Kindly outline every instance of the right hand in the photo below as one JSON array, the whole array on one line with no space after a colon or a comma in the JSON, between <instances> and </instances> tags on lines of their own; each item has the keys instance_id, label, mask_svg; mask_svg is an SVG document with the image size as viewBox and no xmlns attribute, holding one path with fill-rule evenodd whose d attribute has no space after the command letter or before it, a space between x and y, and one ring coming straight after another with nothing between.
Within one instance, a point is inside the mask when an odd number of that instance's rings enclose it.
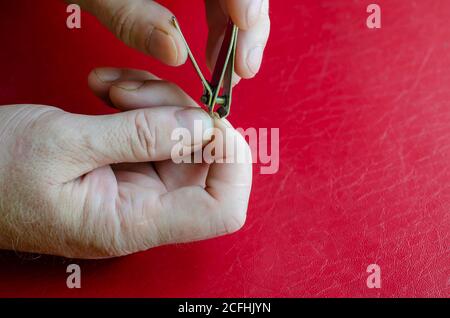
<instances>
[{"instance_id":1,"label":"right hand","mask_svg":"<svg viewBox=\"0 0 450 318\"><path fill-rule=\"evenodd\" d=\"M177 66L186 62L187 52L181 37L171 23L172 13L166 8L155 1L149 0L66 0L69 2L77 4L94 15L121 40L128 45L154 57L168 65ZM217 58L229 17L240 29L236 55L236 83L241 78L253 78L259 71L270 32L269 0L205 0L207 21L209 30L206 56L208 67L212 69Z\"/></svg>"}]
</instances>

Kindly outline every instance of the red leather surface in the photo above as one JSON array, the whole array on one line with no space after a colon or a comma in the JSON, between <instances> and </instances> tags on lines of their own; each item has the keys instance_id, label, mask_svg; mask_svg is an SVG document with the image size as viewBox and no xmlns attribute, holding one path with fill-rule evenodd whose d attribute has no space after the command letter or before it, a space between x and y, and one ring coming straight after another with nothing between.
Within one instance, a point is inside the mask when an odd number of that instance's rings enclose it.
<instances>
[{"instance_id":1,"label":"red leather surface","mask_svg":"<svg viewBox=\"0 0 450 318\"><path fill-rule=\"evenodd\" d=\"M370 30L365 26L367 1L325 0L273 0L271 6L273 30L261 73L254 80L241 82L236 91L230 120L238 127L280 128L280 171L274 175L259 175L258 164L255 168L254 185L245 228L235 235L198 243L163 247L119 259L96 261L77 261L0 252L0 296L80 297L103 296L153 297L244 296L306 297L357 296L429 296L448 297L450 290L450 169L450 1L376 1L382 8L382 29ZM121 66L147 69L176 82L194 96L200 96L201 86L189 64L177 69L166 67L124 46L88 15L83 15L82 30L72 31L65 27L65 4L57 0L34 1L21 0L0 2L1 75L0 104L29 102L55 105L73 112L96 114L112 112L88 92L86 76L95 66ZM201 1L172 1L163 2L176 13L200 61L204 60L206 28ZM74 262L82 266L82 289L66 289L66 266ZM374 262L381 267L382 289L368 289L366 267Z\"/></svg>"}]
</instances>

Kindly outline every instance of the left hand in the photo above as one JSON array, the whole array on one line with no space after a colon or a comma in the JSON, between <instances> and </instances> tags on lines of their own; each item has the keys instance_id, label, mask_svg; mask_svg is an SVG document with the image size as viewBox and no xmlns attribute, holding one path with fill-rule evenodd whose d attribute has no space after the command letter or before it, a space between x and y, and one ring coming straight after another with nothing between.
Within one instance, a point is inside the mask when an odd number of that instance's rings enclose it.
<instances>
[{"instance_id":1,"label":"left hand","mask_svg":"<svg viewBox=\"0 0 450 318\"><path fill-rule=\"evenodd\" d=\"M89 76L89 84L94 93L123 112L111 115L93 116L70 114L54 107L30 105L0 106L0 249L50 254L76 258L100 258L124 255L165 244L187 242L210 238L237 231L244 224L251 187L252 173L251 160L237 161L239 157L251 159L251 152L244 138L225 120L213 120L206 112L202 111L190 97L174 84L162 81L147 72L106 68L96 70ZM217 138L212 142L216 149L222 149L228 140L235 139L235 152L215 152L216 163L173 163L172 149L179 142L172 139L172 133L179 128L188 130L193 138L183 139L183 144L196 153L210 142L202 136L214 127L222 132L222 142ZM199 135L194 125L195 121L201 121Z\"/></svg>"}]
</instances>

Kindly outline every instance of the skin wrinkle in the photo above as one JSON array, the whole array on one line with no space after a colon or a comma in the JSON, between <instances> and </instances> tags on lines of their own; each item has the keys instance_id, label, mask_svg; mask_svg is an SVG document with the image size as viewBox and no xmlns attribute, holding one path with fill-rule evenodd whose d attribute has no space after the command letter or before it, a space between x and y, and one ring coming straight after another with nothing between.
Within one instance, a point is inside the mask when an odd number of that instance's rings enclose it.
<instances>
[{"instance_id":1,"label":"skin wrinkle","mask_svg":"<svg viewBox=\"0 0 450 318\"><path fill-rule=\"evenodd\" d=\"M108 202L101 202L99 206L96 202L94 205L95 199L92 197L93 193L85 193L84 204L82 209L83 213L83 220L79 228L84 230L86 238L85 242L94 242L99 241L94 246L96 250L100 251L100 254L105 255L109 255L114 252L114 246L115 238L114 234L117 230L117 226L116 222L105 222L105 219L110 219L117 220L115 210L111 210L111 207L104 205ZM92 219L95 215L95 210L101 211L101 216L96 219L98 220ZM100 240L95 240L99 232L100 234ZM109 235L110 239L105 238Z\"/></svg>"},{"instance_id":2,"label":"skin wrinkle","mask_svg":"<svg viewBox=\"0 0 450 318\"><path fill-rule=\"evenodd\" d=\"M123 40L128 45L137 48L141 46L136 41L140 38L136 35L139 33L135 29L139 22L134 16L135 10L143 3L135 2L125 2L117 8L113 13L102 13L98 14L107 25L109 25L118 38ZM177 46L171 34L166 31L151 24L146 31L147 36L142 49L151 55L151 47L152 39L156 31L163 33L171 42L173 48L175 48L175 58L176 64L178 63L179 55ZM103 6L98 4L97 8L101 8ZM110 20L106 17L112 16Z\"/></svg>"},{"instance_id":3,"label":"skin wrinkle","mask_svg":"<svg viewBox=\"0 0 450 318\"><path fill-rule=\"evenodd\" d=\"M132 11L133 5L128 2L123 2L112 12L104 12L103 8L112 8L115 6L109 6L105 4L97 3L98 5L93 7L97 10L94 11L107 26L108 24L117 37L124 40L125 43L130 44L130 42L125 41L126 39L123 38L123 30L125 27L125 23L130 17Z\"/></svg>"},{"instance_id":4,"label":"skin wrinkle","mask_svg":"<svg viewBox=\"0 0 450 318\"><path fill-rule=\"evenodd\" d=\"M93 72L99 81L106 84L110 83L108 81L104 81L98 74L98 73L97 69L94 69ZM119 78L121 74L122 75L121 73L119 76Z\"/></svg>"},{"instance_id":5,"label":"skin wrinkle","mask_svg":"<svg viewBox=\"0 0 450 318\"><path fill-rule=\"evenodd\" d=\"M125 193L119 190L118 192L116 204L116 213L118 221L118 231L115 232L115 236L118 243L122 245L122 247L118 249L123 253L127 253L128 249L124 246L127 240L124 238L126 237L125 233L129 233L134 234L133 228L132 224L129 224L130 220L130 207L136 202L131 202L132 197L129 192ZM137 247L138 245L133 235L127 235L133 239L133 245Z\"/></svg>"},{"instance_id":6,"label":"skin wrinkle","mask_svg":"<svg viewBox=\"0 0 450 318\"><path fill-rule=\"evenodd\" d=\"M7 116L6 122L2 124L2 125L0 128L0 138L3 138L5 133L11 133L11 129L9 129L9 125L14 122L15 118L20 116L22 112L23 111L19 111L17 112L12 114L12 116ZM24 107L23 110L25 110ZM5 109L7 109L6 107Z\"/></svg>"},{"instance_id":7,"label":"skin wrinkle","mask_svg":"<svg viewBox=\"0 0 450 318\"><path fill-rule=\"evenodd\" d=\"M154 158L157 152L156 138L156 133L155 128L151 127L149 119L147 117L146 113L136 113L134 119L134 125L136 132L139 147L138 146L139 151L136 149L136 157L139 158L140 150L144 150L149 158Z\"/></svg>"},{"instance_id":8,"label":"skin wrinkle","mask_svg":"<svg viewBox=\"0 0 450 318\"><path fill-rule=\"evenodd\" d=\"M28 171L34 166L25 166L26 171L22 172L22 168L18 170L15 168L18 162L16 161L12 161L13 166L9 169L9 173L2 179L7 181L3 184L8 184L10 188L14 189L15 183L19 187L28 192L28 196L19 199L15 199L18 194L14 192L9 195L3 196L8 198L8 201L25 203L24 207L22 204L12 209L8 215L17 216L14 218L8 218L10 223L14 222L14 225L12 229L17 228L10 235L11 238L15 237L18 238L27 236L29 231L19 232L19 225L26 228L33 227L33 232L39 230L41 224L40 220L44 219L40 216L33 214L34 208L24 210L26 205L36 206L37 211L41 209L45 206L50 206L39 199L35 198L45 198L47 192L43 192L43 195L39 194L45 187L32 188L28 191L23 187L27 184L21 184L22 174L26 179L29 175ZM55 110L46 108L45 111L38 111L36 116L33 116L31 123L36 123L36 121L48 122L49 121L43 118L50 112ZM33 132L29 135L34 136L36 131L42 128L33 124L29 125L27 124L21 128ZM23 116L28 120L30 120L30 112L36 109L30 108L23 112L19 112L18 114ZM42 241L34 241L28 246L51 246L51 244L45 243ZM53 209L50 208L45 208L43 209L49 212ZM14 211L28 211L25 213L17 213ZM17 248L17 243L13 243L13 247ZM27 233L27 235L23 235L19 233ZM14 172L19 171L20 175ZM23 121L18 121L19 125ZM28 161L25 157L23 160ZM51 233L47 228L47 232ZM5 193L4 188L2 193ZM9 175L11 178L7 179ZM44 178L42 181L46 181ZM50 219L54 219L52 216ZM15 242L13 239L11 242Z\"/></svg>"},{"instance_id":9,"label":"skin wrinkle","mask_svg":"<svg viewBox=\"0 0 450 318\"><path fill-rule=\"evenodd\" d=\"M128 45L152 55L170 65L179 65L183 62L183 58L187 58L186 51L180 38L171 32L169 20L172 13L157 2L140 0L132 1L119 0L109 1L101 0L91 1L73 0L67 2L80 4L82 8L89 11ZM248 67L246 61L247 55L244 51L246 47L254 47L258 37L268 37L270 30L261 26L255 21L250 28L249 13L254 2L244 1L205 1L208 25L209 25L207 59L208 66L212 67L214 50L213 43L218 43L229 15L233 16L235 21L243 31L253 33L243 41L239 41L237 50L236 73L234 82L237 83L239 78L250 78L254 75ZM260 0L258 4L260 15L259 20L269 21L269 0ZM155 34L160 32L167 38L161 40L160 46L151 46ZM170 52L166 54L160 51L160 47ZM260 68L254 65L255 70ZM169 62L168 57L173 57Z\"/></svg>"},{"instance_id":10,"label":"skin wrinkle","mask_svg":"<svg viewBox=\"0 0 450 318\"><path fill-rule=\"evenodd\" d=\"M153 28L148 32L150 32L148 37L147 38L145 47L147 50L150 49L150 46L153 35L155 34L155 30L160 32L166 35L171 42L173 48L175 48L175 64L178 64L179 62L179 55L178 48L174 39L173 36L164 30L156 27L157 26L153 26Z\"/></svg>"},{"instance_id":11,"label":"skin wrinkle","mask_svg":"<svg viewBox=\"0 0 450 318\"><path fill-rule=\"evenodd\" d=\"M117 224L116 223L117 228L113 235L113 242L117 242L118 250L122 255L131 253L133 248L126 248L126 242L127 242L125 233L130 233L130 232L134 233L133 226L128 225L129 221L127 219L130 215L129 210L125 211L124 209L120 209L120 205L115 204L116 208L114 212L116 216ZM130 235L132 243L130 245L137 249L139 245L139 243L134 235ZM118 200L122 200L118 194L117 198Z\"/></svg>"},{"instance_id":12,"label":"skin wrinkle","mask_svg":"<svg viewBox=\"0 0 450 318\"><path fill-rule=\"evenodd\" d=\"M155 172L162 184L164 188L164 191L165 193L169 191L168 190L163 178L160 174L156 168L155 170L155 164L153 163L150 164L153 166Z\"/></svg>"},{"instance_id":13,"label":"skin wrinkle","mask_svg":"<svg viewBox=\"0 0 450 318\"><path fill-rule=\"evenodd\" d=\"M189 166L151 164L150 176L134 171L140 169L138 164L133 164L133 169L113 167L115 163L142 161L148 162L162 151L166 143L165 139L166 125L174 123L173 112L157 110L158 123L153 123L148 107L160 106L161 101L146 102L139 94L147 92L145 83L128 96L123 92L115 92L114 108L133 110L133 101L138 100L142 108L131 115L97 116L83 116L70 114L56 108L34 105L1 107L0 119L9 118L0 133L0 145L7 149L0 154L0 214L0 236L5 248L83 258L101 258L127 254L158 245L202 239L216 236L234 228L240 227L247 208L246 193L230 194L237 187L229 186L226 200L215 198L204 190L220 193L226 182L221 182L220 171L232 176L238 188L244 183L242 176L248 177L249 166L235 166L227 171L224 164L207 166L208 170L218 173L211 176L206 171L202 181L192 177L198 170L189 170ZM148 52L153 41L159 41L164 50L176 49L170 56L180 59L185 51L178 37L163 29L168 23L165 9L156 2L144 1L79 0L69 2L79 4L98 18L128 44ZM167 95L163 101L169 105L186 105L185 101L193 101L182 90L170 83L160 83ZM88 83L97 96L110 97L111 83L102 79L95 69ZM115 69L118 83L125 80L143 81L142 73L155 78L147 72L134 73ZM151 4L156 6L147 14L138 14L138 8ZM144 127L139 127L133 119L136 113L142 114ZM156 55L168 56L159 47L152 46ZM144 23L148 19L158 26ZM215 212L218 208L221 213L220 219ZM244 187L239 192L250 191ZM10 124L14 129L5 129ZM143 183L139 178L147 178ZM166 184L170 184L170 193ZM215 186L207 188L206 184Z\"/></svg>"},{"instance_id":14,"label":"skin wrinkle","mask_svg":"<svg viewBox=\"0 0 450 318\"><path fill-rule=\"evenodd\" d=\"M119 85L122 83L114 84L113 86L118 88L121 89L132 92L135 91L137 91L145 85L147 84L145 83L149 83L152 81L150 80L146 81L142 81L139 86L135 88L130 88Z\"/></svg>"},{"instance_id":15,"label":"skin wrinkle","mask_svg":"<svg viewBox=\"0 0 450 318\"><path fill-rule=\"evenodd\" d=\"M128 19L124 22L127 27L127 29L126 36L122 35L121 34L120 38L125 38L124 42L126 43L130 43L130 46L135 47L137 47L136 38L138 38L132 35L137 33L136 32L136 25L138 22L137 20L133 18L132 14L130 13L127 18ZM126 28L122 28L123 31ZM131 23L129 22L131 19Z\"/></svg>"},{"instance_id":16,"label":"skin wrinkle","mask_svg":"<svg viewBox=\"0 0 450 318\"><path fill-rule=\"evenodd\" d=\"M168 225L169 221L165 218L161 218L157 219L154 216L152 219L155 225L156 231L157 229L159 239L163 242L172 242L172 239L173 235L169 225L168 227ZM160 213L164 213L166 211L175 210L173 206L172 205L172 201L165 200L163 199L167 197L166 195L170 193L165 193L165 194L159 197L159 205L161 206ZM166 220L166 222L162 224L161 225L161 221L163 221ZM162 231L162 229L168 229L168 231Z\"/></svg>"},{"instance_id":17,"label":"skin wrinkle","mask_svg":"<svg viewBox=\"0 0 450 318\"><path fill-rule=\"evenodd\" d=\"M142 209L144 223L140 223L141 226L145 225L154 231L149 232L154 234L152 235L148 235L146 239L150 241L151 246L158 246L164 244L164 242L168 242L166 237L164 237L164 233L161 229L157 224L156 220L159 214L164 213L162 203L160 200L160 194L152 201L157 206L153 209L153 213L148 218L148 211L150 211L149 206L143 205L143 211ZM159 211L156 214L155 211Z\"/></svg>"},{"instance_id":18,"label":"skin wrinkle","mask_svg":"<svg viewBox=\"0 0 450 318\"><path fill-rule=\"evenodd\" d=\"M131 30L129 26L130 21L132 21L133 6L128 2L124 2L115 12L110 22L110 25L113 31L119 39L122 39L126 44L130 45L132 44L130 40L132 35L130 34Z\"/></svg>"},{"instance_id":19,"label":"skin wrinkle","mask_svg":"<svg viewBox=\"0 0 450 318\"><path fill-rule=\"evenodd\" d=\"M188 165L178 166L168 160L164 167L151 163L152 158L167 156L164 144L159 147L152 140L158 138L163 141L170 137L166 134L167 124L178 128L176 113L190 108L175 106L159 107L135 110L125 114L101 116L88 116L71 114L43 106L7 107L0 109L0 117L16 115L12 123L16 128L11 135L3 135L0 142L10 148L17 136L29 136L29 154L23 160L5 159L4 152L0 154L2 181L0 185L0 202L1 212L4 217L0 218L0 246L9 249L82 258L104 258L129 254L159 245L211 238L241 227L248 202L243 202L241 196L229 195L224 202L215 199L197 183L207 184L207 172L200 182ZM182 101L192 101L178 86L166 82L161 82L156 85L168 93L162 102L175 105ZM96 88L102 80L93 75L89 84ZM118 94L118 98L133 103L133 96ZM67 177L54 183L54 176L62 173ZM142 162L124 165L107 165L114 162ZM143 87L136 94L148 94L147 88ZM242 176L237 176L236 183L242 184ZM224 210L221 216L214 212L218 209ZM227 225L227 231L222 231L222 222ZM208 169L221 169L213 164ZM12 165L5 174L5 165ZM213 187L222 187L219 181ZM166 184L172 184L169 193ZM198 117L204 113L198 112Z\"/></svg>"}]
</instances>

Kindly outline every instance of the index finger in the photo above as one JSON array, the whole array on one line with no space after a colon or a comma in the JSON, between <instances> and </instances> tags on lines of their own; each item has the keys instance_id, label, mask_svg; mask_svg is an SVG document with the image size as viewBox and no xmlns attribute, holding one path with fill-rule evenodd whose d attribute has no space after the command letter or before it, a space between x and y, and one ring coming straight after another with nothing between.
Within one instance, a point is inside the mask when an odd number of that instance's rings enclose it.
<instances>
[{"instance_id":1,"label":"index finger","mask_svg":"<svg viewBox=\"0 0 450 318\"><path fill-rule=\"evenodd\" d=\"M225 5L228 12L234 23L241 29L246 30L250 28L256 24L259 19L261 12L263 8L263 4L264 0L225 0Z\"/></svg>"},{"instance_id":2,"label":"index finger","mask_svg":"<svg viewBox=\"0 0 450 318\"><path fill-rule=\"evenodd\" d=\"M248 22L248 13L258 0L245 0L241 1L235 0L206 0L207 20L209 29L207 51L208 68L212 69L216 63L229 17L230 16L234 23L240 28L236 54L235 71L238 76L244 78L252 78L259 72L262 62L264 51L269 37L270 31L269 0L261 0L261 7L258 13L258 18L253 22Z\"/></svg>"}]
</instances>

